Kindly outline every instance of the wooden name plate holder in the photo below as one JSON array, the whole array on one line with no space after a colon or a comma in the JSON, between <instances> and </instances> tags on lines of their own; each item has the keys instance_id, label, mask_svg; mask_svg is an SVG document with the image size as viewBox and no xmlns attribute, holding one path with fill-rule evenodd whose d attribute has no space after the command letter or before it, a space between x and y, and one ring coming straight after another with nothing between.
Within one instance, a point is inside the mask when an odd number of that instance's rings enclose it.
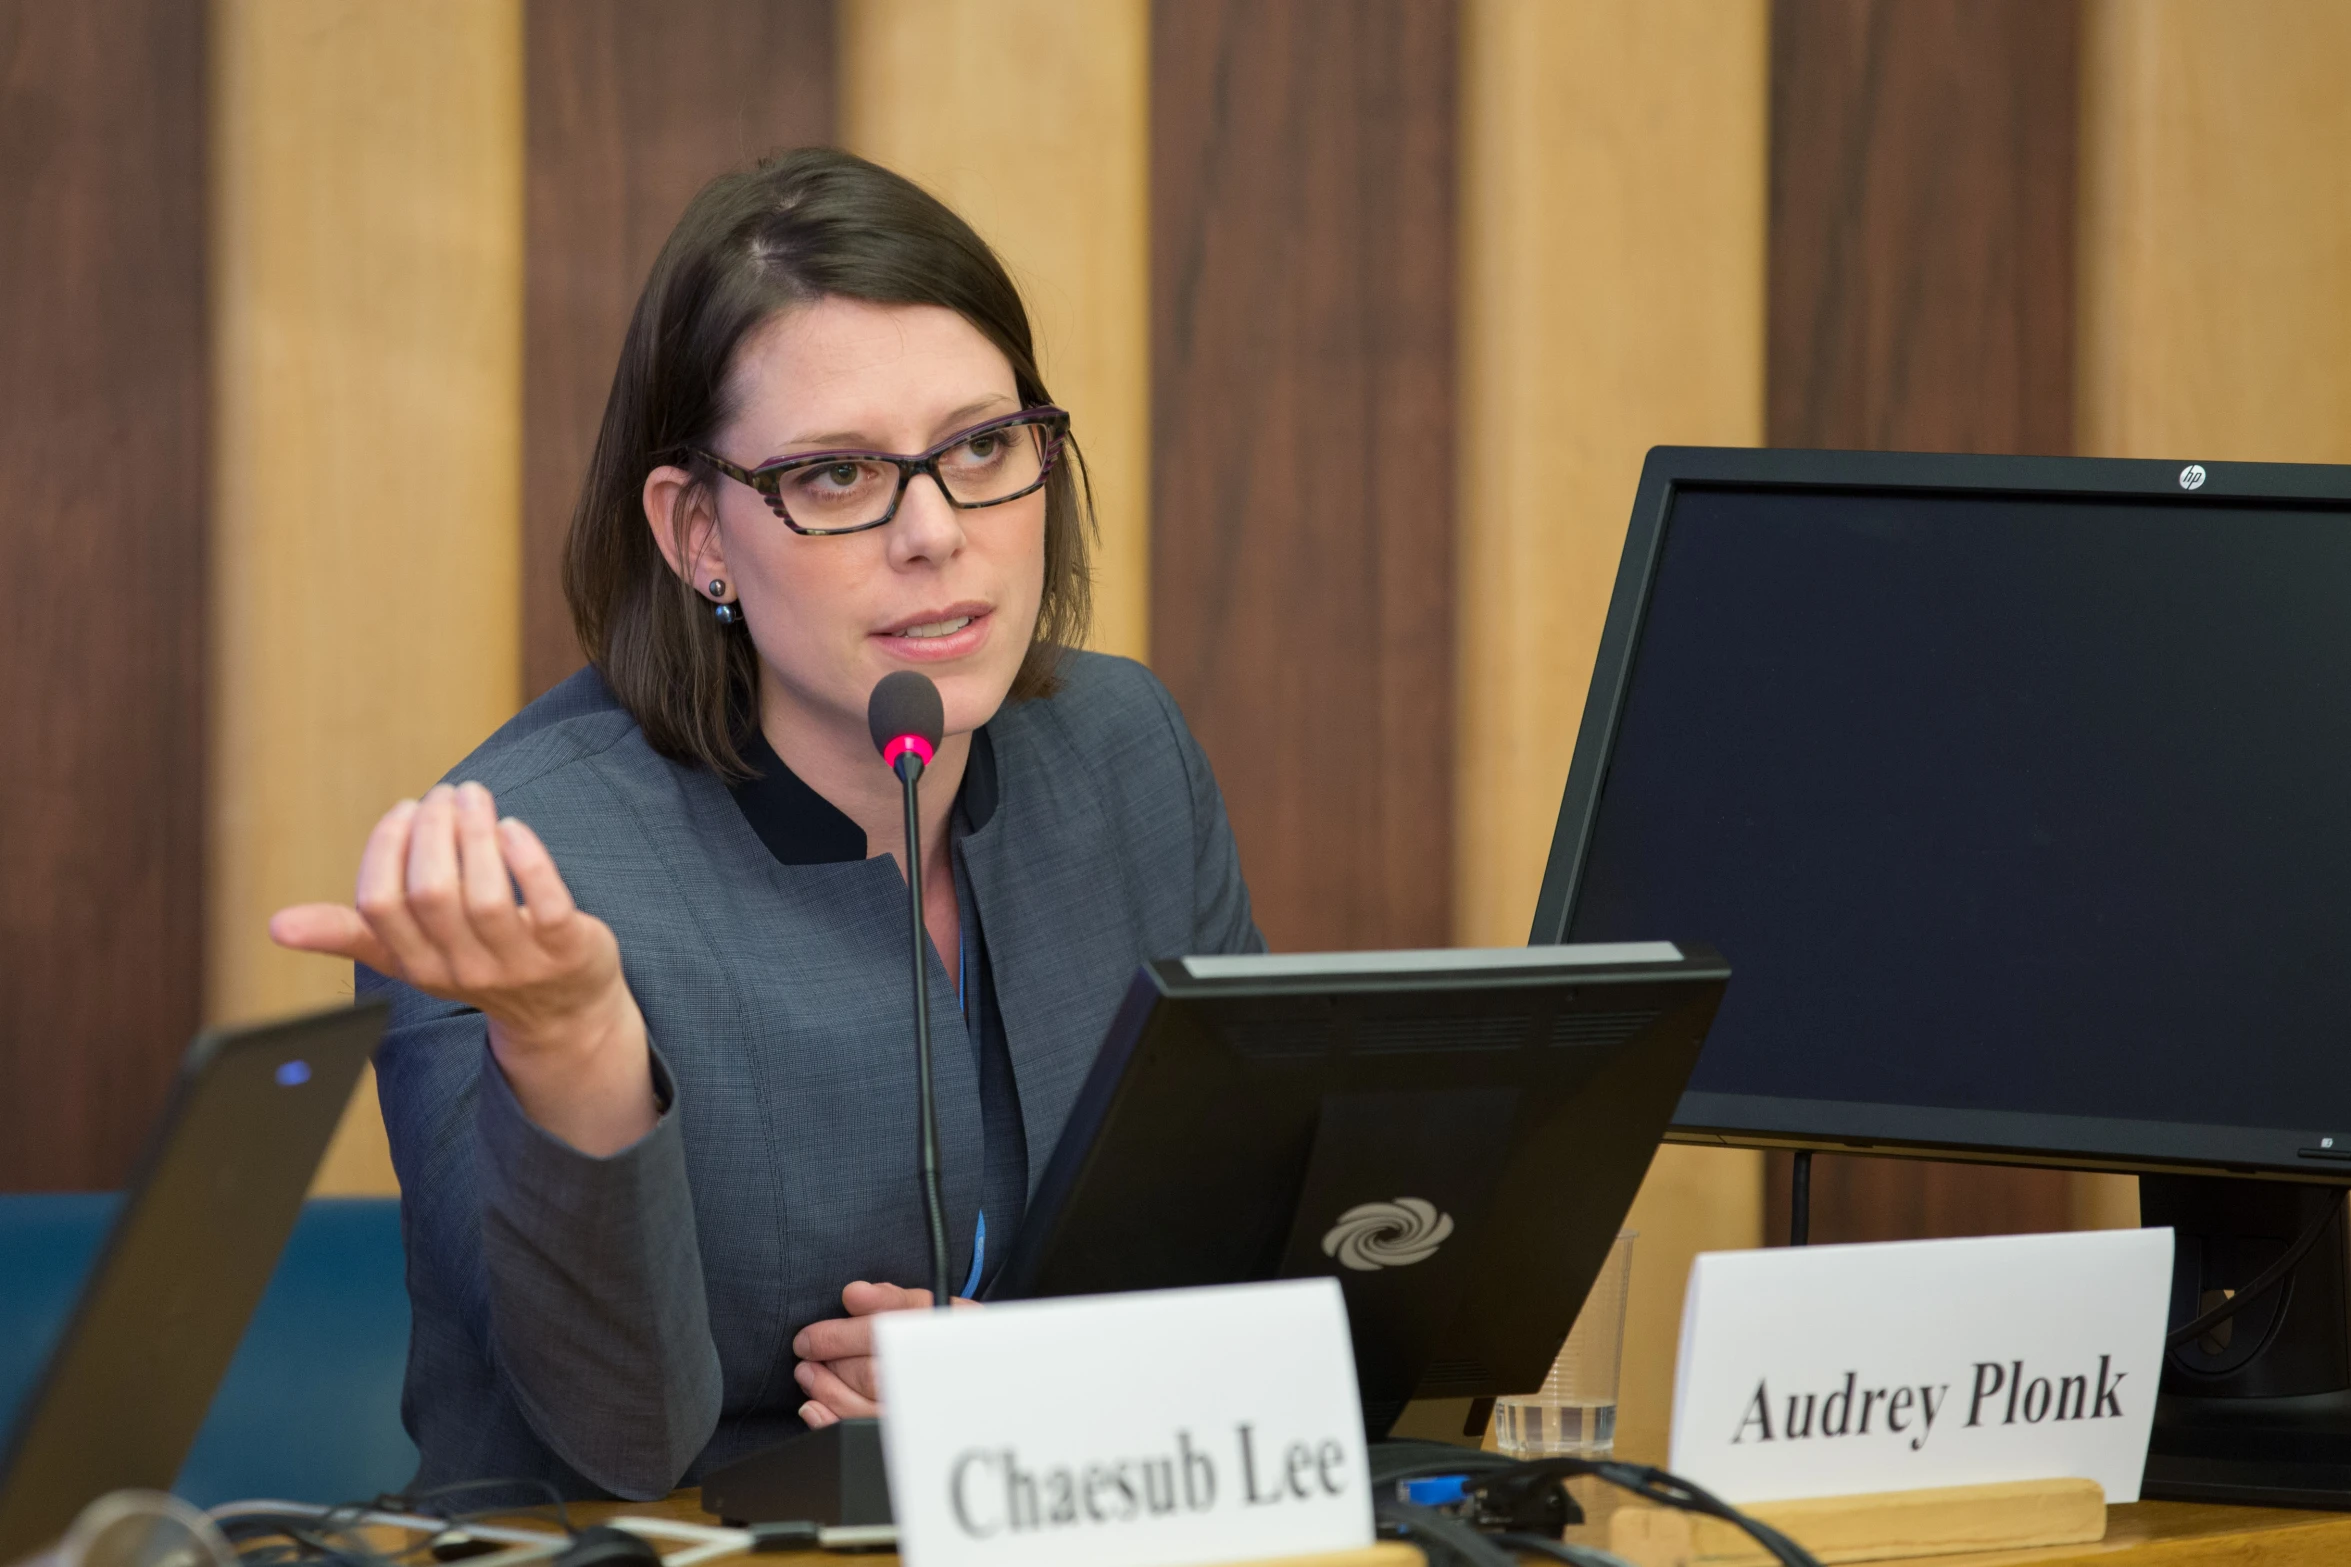
<instances>
[{"instance_id":1,"label":"wooden name plate holder","mask_svg":"<svg viewBox=\"0 0 2351 1567\"><path fill-rule=\"evenodd\" d=\"M1741 1509L1807 1547L1824 1565L2094 1542L2104 1537L2108 1517L2102 1488L2093 1480L2064 1479L2018 1482L1752 1504ZM1645 1504L1619 1507L1610 1517L1609 1549L1640 1567L1772 1567L1772 1558L1747 1533L1719 1520Z\"/></svg>"}]
</instances>

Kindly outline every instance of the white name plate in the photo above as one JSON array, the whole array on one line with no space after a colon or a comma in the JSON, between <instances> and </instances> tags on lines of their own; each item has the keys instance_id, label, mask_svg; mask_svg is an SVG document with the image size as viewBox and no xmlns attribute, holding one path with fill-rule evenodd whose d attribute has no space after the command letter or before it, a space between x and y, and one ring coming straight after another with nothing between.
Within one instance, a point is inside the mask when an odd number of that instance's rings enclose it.
<instances>
[{"instance_id":1,"label":"white name plate","mask_svg":"<svg viewBox=\"0 0 2351 1567\"><path fill-rule=\"evenodd\" d=\"M1669 1467L1735 1503L2053 1478L2094 1479L2114 1503L2138 1500L2161 1369L2174 1246L2168 1228L1707 1253L1696 1260L1684 1302Z\"/></svg>"},{"instance_id":2,"label":"white name plate","mask_svg":"<svg viewBox=\"0 0 2351 1567\"><path fill-rule=\"evenodd\" d=\"M883 1440L901 1552L911 1567L1022 1563L1042 1567L1152 1567L1354 1549L1374 1542L1367 1460L1346 1312L1336 1281L1312 1280L1005 1304L972 1311L891 1313L877 1320L876 1344L884 1395Z\"/></svg>"}]
</instances>

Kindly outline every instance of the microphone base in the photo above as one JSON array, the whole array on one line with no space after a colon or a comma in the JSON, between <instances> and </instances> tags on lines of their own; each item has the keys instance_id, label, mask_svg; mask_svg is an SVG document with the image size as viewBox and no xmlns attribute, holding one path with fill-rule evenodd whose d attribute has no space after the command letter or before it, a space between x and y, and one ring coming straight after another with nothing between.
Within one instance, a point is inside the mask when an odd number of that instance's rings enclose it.
<instances>
[{"instance_id":1,"label":"microphone base","mask_svg":"<svg viewBox=\"0 0 2351 1567\"><path fill-rule=\"evenodd\" d=\"M826 1526L891 1524L893 1519L878 1419L856 1419L808 1431L731 1462L703 1479L701 1506L730 1526L764 1523L811 1522Z\"/></svg>"}]
</instances>

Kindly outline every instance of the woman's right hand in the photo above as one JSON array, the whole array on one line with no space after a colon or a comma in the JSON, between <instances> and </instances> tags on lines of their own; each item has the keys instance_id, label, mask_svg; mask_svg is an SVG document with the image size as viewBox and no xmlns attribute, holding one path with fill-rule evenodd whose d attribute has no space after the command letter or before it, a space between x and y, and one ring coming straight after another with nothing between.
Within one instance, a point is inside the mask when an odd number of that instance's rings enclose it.
<instances>
[{"instance_id":1,"label":"woman's right hand","mask_svg":"<svg viewBox=\"0 0 2351 1567\"><path fill-rule=\"evenodd\" d=\"M488 1018L491 1049L526 1114L541 1127L593 1156L612 1154L641 1138L658 1120L644 1020L622 976L617 939L607 923L577 908L548 851L529 827L514 819L498 820L489 790L470 782L397 804L377 823L363 854L354 905L304 904L281 910L270 920L270 936L285 947L349 958L437 997L476 1007Z\"/></svg>"}]
</instances>

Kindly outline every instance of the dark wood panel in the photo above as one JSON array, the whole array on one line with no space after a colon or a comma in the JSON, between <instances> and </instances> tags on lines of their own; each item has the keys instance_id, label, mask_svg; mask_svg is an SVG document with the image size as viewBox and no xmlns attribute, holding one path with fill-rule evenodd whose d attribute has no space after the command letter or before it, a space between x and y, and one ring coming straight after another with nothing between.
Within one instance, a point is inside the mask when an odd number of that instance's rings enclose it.
<instances>
[{"instance_id":1,"label":"dark wood panel","mask_svg":"<svg viewBox=\"0 0 2351 1567\"><path fill-rule=\"evenodd\" d=\"M2063 454L2072 448L2074 194L2078 18L2071 0L1776 0L1772 44L1767 427L1772 445Z\"/></svg>"},{"instance_id":2,"label":"dark wood panel","mask_svg":"<svg viewBox=\"0 0 2351 1567\"><path fill-rule=\"evenodd\" d=\"M835 44L832 0L529 0L526 14L527 174L525 393L524 662L526 695L535 696L581 664L559 582L562 544L601 417L627 319L652 262L687 201L710 178L783 148L830 141L835 133Z\"/></svg>"},{"instance_id":3,"label":"dark wood panel","mask_svg":"<svg viewBox=\"0 0 2351 1567\"><path fill-rule=\"evenodd\" d=\"M102 1188L122 1183L201 1012L207 371L203 227L205 7L180 0L114 0L86 5L0 0L0 485L9 509L0 531L0 1190Z\"/></svg>"},{"instance_id":4,"label":"dark wood panel","mask_svg":"<svg viewBox=\"0 0 2351 1567\"><path fill-rule=\"evenodd\" d=\"M1810 1242L1818 1244L1934 1237L2048 1232L2072 1227L2071 1190L2062 1171L1819 1153L1812 1158ZM1792 1154L1769 1155L1764 1235L1771 1244L1784 1244L1789 1233Z\"/></svg>"},{"instance_id":5,"label":"dark wood panel","mask_svg":"<svg viewBox=\"0 0 2351 1567\"><path fill-rule=\"evenodd\" d=\"M2020 453L2071 451L2078 15L2072 0L1774 0L1772 38L1767 426L1772 445ZM1819 1154L1813 1163L1812 1239L1842 1241L2065 1229L2072 1222L2068 1177L2057 1172ZM1770 1239L1786 1238L1791 1156L1772 1154L1766 1186Z\"/></svg>"},{"instance_id":6,"label":"dark wood panel","mask_svg":"<svg viewBox=\"0 0 2351 1567\"><path fill-rule=\"evenodd\" d=\"M1225 793L1261 924L1277 949L1445 944L1451 921L1452 626L1456 8L1440 0L1158 0L1152 20L1152 659L1208 751Z\"/></svg>"}]
</instances>

